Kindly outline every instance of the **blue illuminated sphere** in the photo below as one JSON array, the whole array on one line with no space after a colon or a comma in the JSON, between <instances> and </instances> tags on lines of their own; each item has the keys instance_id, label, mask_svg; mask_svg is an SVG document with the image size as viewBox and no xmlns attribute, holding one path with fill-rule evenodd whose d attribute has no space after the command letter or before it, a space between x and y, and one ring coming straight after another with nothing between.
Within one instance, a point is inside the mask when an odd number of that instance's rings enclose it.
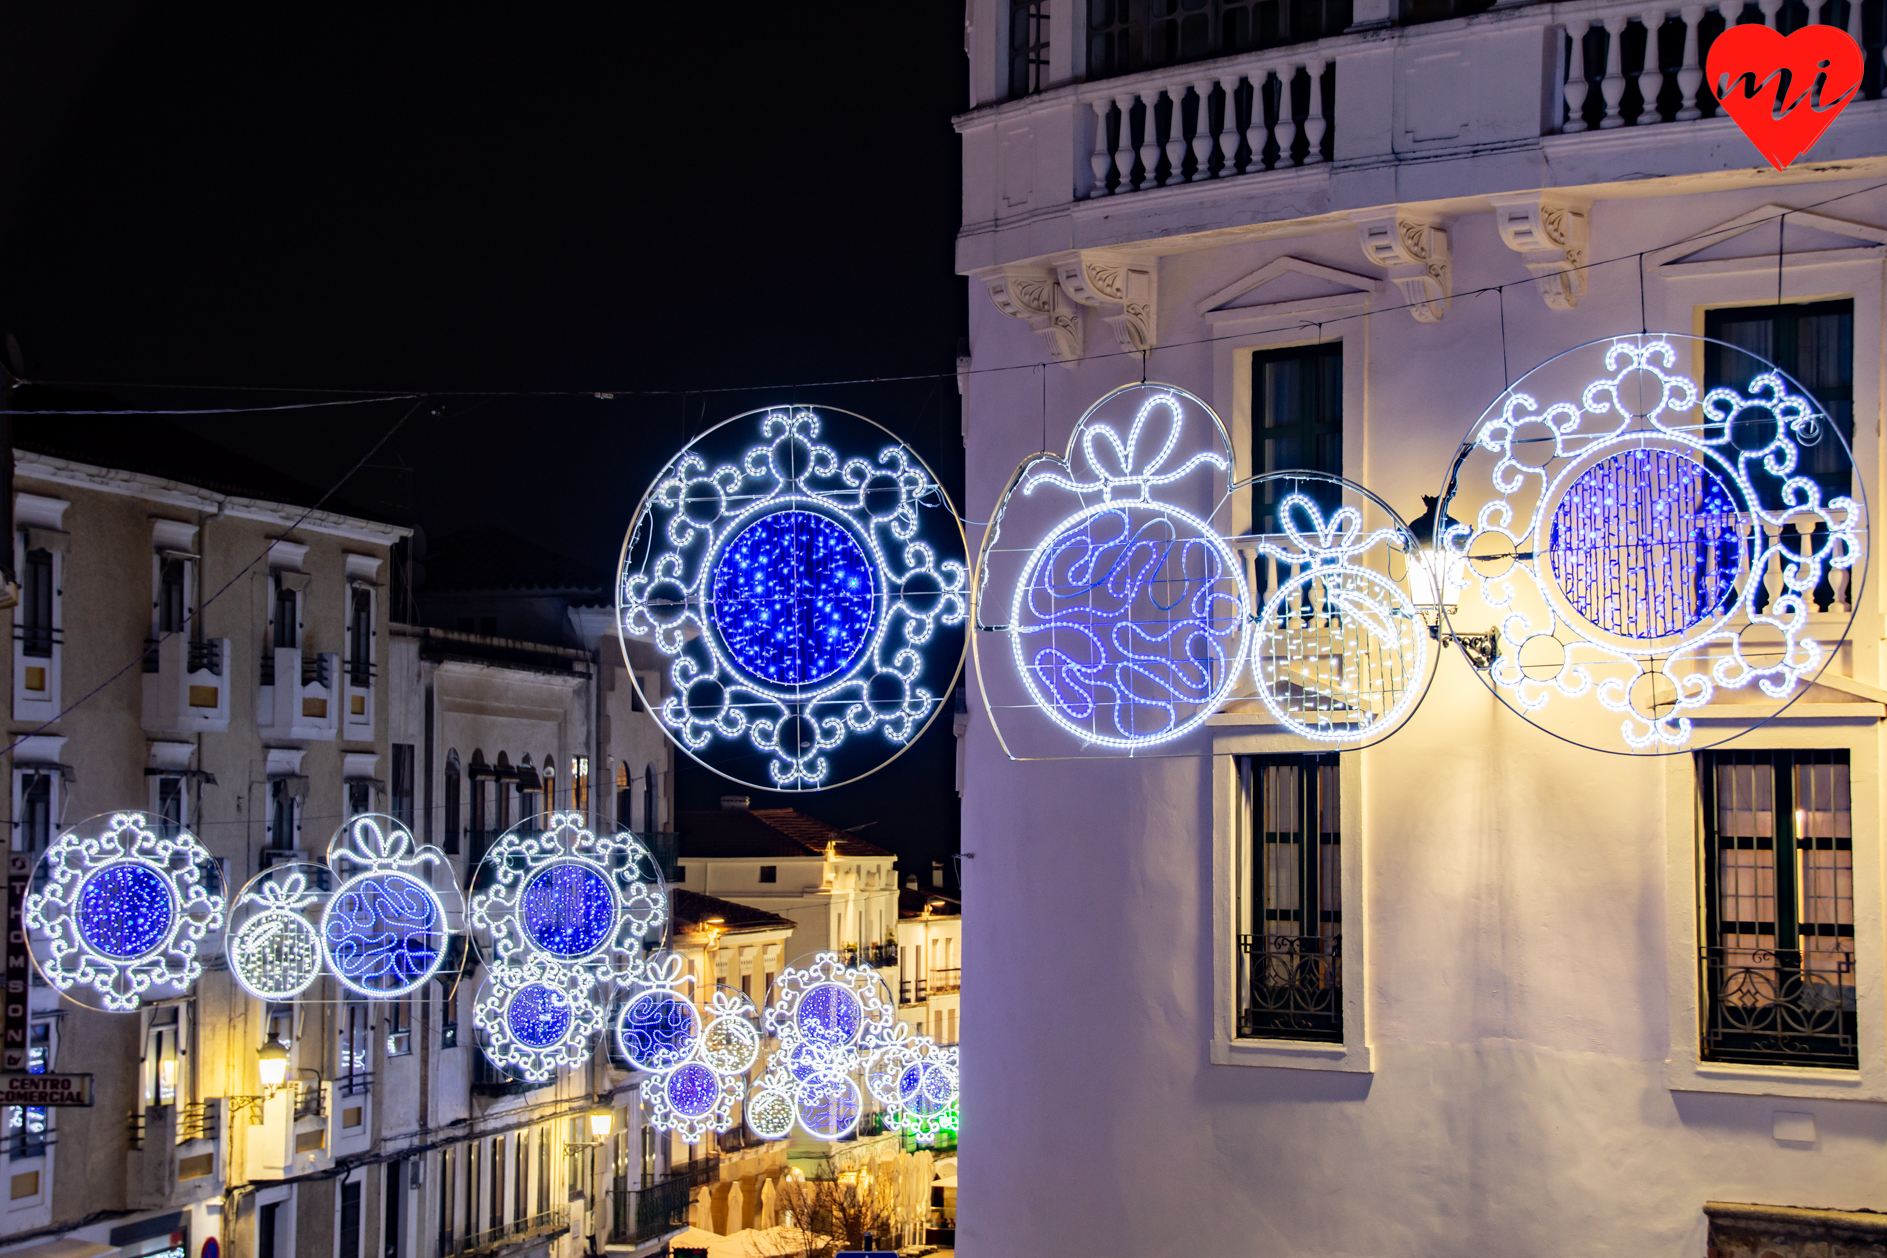
<instances>
[{"instance_id":1,"label":"blue illuminated sphere","mask_svg":"<svg viewBox=\"0 0 1887 1258\"><path fill-rule=\"evenodd\" d=\"M608 940L615 922L615 901L606 878L594 868L577 862L563 862L540 870L528 880L520 897L524 928L532 943L559 958L583 957L595 951Z\"/></svg>"},{"instance_id":2,"label":"blue illuminated sphere","mask_svg":"<svg viewBox=\"0 0 1887 1258\"><path fill-rule=\"evenodd\" d=\"M921 1061L908 1067L899 1078L900 1099L907 1109L921 1116L929 1116L942 1110L949 1103L951 1091L950 1080L943 1068L932 1062Z\"/></svg>"},{"instance_id":3,"label":"blue illuminated sphere","mask_svg":"<svg viewBox=\"0 0 1887 1258\"><path fill-rule=\"evenodd\" d=\"M692 1052L700 1032L698 1015L691 1003L669 990L654 990L640 995L624 1009L619 1026L619 1042L625 1057L638 1069L653 1071L664 1070L686 1059Z\"/></svg>"},{"instance_id":4,"label":"blue illuminated sphere","mask_svg":"<svg viewBox=\"0 0 1887 1258\"><path fill-rule=\"evenodd\" d=\"M681 1114L690 1118L698 1118L712 1111L720 1097L721 1086L713 1071L698 1063L690 1063L675 1071L666 1082L667 1097L672 1107Z\"/></svg>"},{"instance_id":5,"label":"blue illuminated sphere","mask_svg":"<svg viewBox=\"0 0 1887 1258\"><path fill-rule=\"evenodd\" d=\"M1734 598L1742 545L1736 501L1719 475L1693 458L1662 448L1640 448L1605 457L1578 477L1563 494L1552 516L1549 552L1553 576L1575 611L1605 631L1635 639L1653 639L1683 632L1726 610Z\"/></svg>"},{"instance_id":6,"label":"blue illuminated sphere","mask_svg":"<svg viewBox=\"0 0 1887 1258\"><path fill-rule=\"evenodd\" d=\"M866 644L877 616L875 572L856 536L836 522L813 512L794 509L772 512L747 525L723 550L711 574L710 619L734 663L754 677L781 686L813 684L846 670Z\"/></svg>"},{"instance_id":7,"label":"blue illuminated sphere","mask_svg":"<svg viewBox=\"0 0 1887 1258\"><path fill-rule=\"evenodd\" d=\"M438 905L427 887L417 879L397 871L363 875L343 885L326 908L322 926L323 944L334 972L351 987L371 995L393 994L411 989L426 979L439 964L445 944L445 932Z\"/></svg>"},{"instance_id":8,"label":"blue illuminated sphere","mask_svg":"<svg viewBox=\"0 0 1887 1258\"><path fill-rule=\"evenodd\" d=\"M97 953L116 959L138 958L158 948L169 934L177 914L173 894L166 878L156 870L137 862L112 864L89 875L82 884L77 899L78 930L83 942Z\"/></svg>"},{"instance_id":9,"label":"blue illuminated sphere","mask_svg":"<svg viewBox=\"0 0 1887 1258\"><path fill-rule=\"evenodd\" d=\"M798 1005L795 1016L799 1029L811 1043L832 1046L848 1044L858 1039L863 1019L863 1006L854 992L835 984L820 984L807 992Z\"/></svg>"},{"instance_id":10,"label":"blue illuminated sphere","mask_svg":"<svg viewBox=\"0 0 1887 1258\"><path fill-rule=\"evenodd\" d=\"M849 1133L858 1122L862 1108L862 1098L856 1085L846 1076L834 1072L818 1074L803 1082L799 1088L798 1114L801 1125L809 1134L822 1139L840 1139Z\"/></svg>"},{"instance_id":11,"label":"blue illuminated sphere","mask_svg":"<svg viewBox=\"0 0 1887 1258\"><path fill-rule=\"evenodd\" d=\"M546 983L532 983L521 989L513 998L506 1011L506 1019L510 1030L519 1043L534 1049L548 1048L562 1041L568 1033L573 1018L570 1002L563 992Z\"/></svg>"}]
</instances>

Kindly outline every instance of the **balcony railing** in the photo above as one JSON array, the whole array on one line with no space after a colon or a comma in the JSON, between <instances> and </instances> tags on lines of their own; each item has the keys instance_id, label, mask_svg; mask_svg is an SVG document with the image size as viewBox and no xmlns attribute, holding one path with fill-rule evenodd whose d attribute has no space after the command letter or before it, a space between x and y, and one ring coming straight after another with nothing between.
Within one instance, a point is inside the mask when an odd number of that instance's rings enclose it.
<instances>
[{"instance_id":1,"label":"balcony railing","mask_svg":"<svg viewBox=\"0 0 1887 1258\"><path fill-rule=\"evenodd\" d=\"M1269 935L1239 935L1240 950L1246 967L1245 1002L1239 1013L1239 1036L1340 1042L1342 1038L1342 974L1340 937Z\"/></svg>"},{"instance_id":2,"label":"balcony railing","mask_svg":"<svg viewBox=\"0 0 1887 1258\"><path fill-rule=\"evenodd\" d=\"M694 1183L685 1174L670 1177L641 1190L610 1190L610 1223L609 1244L636 1245L655 1239L686 1226Z\"/></svg>"},{"instance_id":3,"label":"balcony railing","mask_svg":"<svg viewBox=\"0 0 1887 1258\"><path fill-rule=\"evenodd\" d=\"M1843 1068L1859 1067L1854 956L1851 950L1807 951L1703 948L1700 955L1701 978L1709 1002L1701 1052L1706 1061Z\"/></svg>"},{"instance_id":4,"label":"balcony railing","mask_svg":"<svg viewBox=\"0 0 1887 1258\"><path fill-rule=\"evenodd\" d=\"M370 686L377 673L376 663L369 659L350 659L344 664L344 669L351 684L364 688Z\"/></svg>"},{"instance_id":5,"label":"balcony railing","mask_svg":"<svg viewBox=\"0 0 1887 1258\"><path fill-rule=\"evenodd\" d=\"M295 1099L294 1118L298 1119L326 1117L325 1105L327 1089L317 1082L311 1085L305 1084L298 1086Z\"/></svg>"},{"instance_id":6,"label":"balcony railing","mask_svg":"<svg viewBox=\"0 0 1887 1258\"><path fill-rule=\"evenodd\" d=\"M336 1088L342 1096L353 1096L371 1093L374 1085L375 1075L373 1071L358 1071L342 1075L335 1080Z\"/></svg>"},{"instance_id":7,"label":"balcony railing","mask_svg":"<svg viewBox=\"0 0 1887 1258\"><path fill-rule=\"evenodd\" d=\"M207 672L218 677L223 676L224 649L227 641L223 639L209 639L201 641L189 641L187 648L187 671L192 672Z\"/></svg>"},{"instance_id":8,"label":"balcony railing","mask_svg":"<svg viewBox=\"0 0 1887 1258\"><path fill-rule=\"evenodd\" d=\"M744 1123L739 1123L727 1131L717 1134L715 1138L715 1146L721 1153L735 1153L770 1143L755 1133Z\"/></svg>"},{"instance_id":9,"label":"balcony railing","mask_svg":"<svg viewBox=\"0 0 1887 1258\"><path fill-rule=\"evenodd\" d=\"M63 629L49 626L32 626L16 624L14 628L14 639L22 644L22 655L37 658L50 658L54 645L62 645L64 640Z\"/></svg>"},{"instance_id":10,"label":"balcony railing","mask_svg":"<svg viewBox=\"0 0 1887 1258\"><path fill-rule=\"evenodd\" d=\"M489 1252L507 1244L560 1232L569 1228L567 1208L557 1208L522 1218L479 1232L457 1237L447 1232L439 1237L438 1258L453 1258L457 1255Z\"/></svg>"},{"instance_id":11,"label":"balcony railing","mask_svg":"<svg viewBox=\"0 0 1887 1258\"><path fill-rule=\"evenodd\" d=\"M928 977L930 994L934 995L960 991L960 969L956 968L931 969Z\"/></svg>"},{"instance_id":12,"label":"balcony railing","mask_svg":"<svg viewBox=\"0 0 1887 1258\"><path fill-rule=\"evenodd\" d=\"M906 1005L924 1002L927 998L927 980L921 977L914 980L903 980L900 985L900 1003Z\"/></svg>"},{"instance_id":13,"label":"balcony railing","mask_svg":"<svg viewBox=\"0 0 1887 1258\"><path fill-rule=\"evenodd\" d=\"M220 1125L220 1099L210 1098L203 1101L183 1106L179 1113L176 1141L181 1144L196 1140L213 1140L217 1138Z\"/></svg>"}]
</instances>

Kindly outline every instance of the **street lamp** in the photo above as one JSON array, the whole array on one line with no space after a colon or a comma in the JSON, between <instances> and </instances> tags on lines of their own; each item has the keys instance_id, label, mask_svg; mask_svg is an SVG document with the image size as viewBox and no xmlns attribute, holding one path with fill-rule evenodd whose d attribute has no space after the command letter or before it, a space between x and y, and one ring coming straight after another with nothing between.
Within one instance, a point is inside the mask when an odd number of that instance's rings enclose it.
<instances>
[{"instance_id":1,"label":"street lamp","mask_svg":"<svg viewBox=\"0 0 1887 1258\"><path fill-rule=\"evenodd\" d=\"M589 1124L591 1133L599 1142L610 1135L613 1127L613 1111L606 1109L596 1109L589 1114Z\"/></svg>"},{"instance_id":2,"label":"street lamp","mask_svg":"<svg viewBox=\"0 0 1887 1258\"><path fill-rule=\"evenodd\" d=\"M1417 611L1428 626L1432 639L1444 646L1460 643L1474 668L1490 668L1498 655L1498 632L1460 634L1442 631L1442 619L1458 610L1453 597L1465 583L1468 556L1448 554L1446 537L1464 527L1450 516L1444 515L1437 497L1423 495L1424 511L1408 528L1417 548L1410 558L1409 581Z\"/></svg>"},{"instance_id":3,"label":"street lamp","mask_svg":"<svg viewBox=\"0 0 1887 1258\"><path fill-rule=\"evenodd\" d=\"M281 1041L277 1032L272 1029L269 1038L257 1051L259 1079L266 1092L271 1094L282 1086L286 1077L289 1055L288 1049Z\"/></svg>"}]
</instances>

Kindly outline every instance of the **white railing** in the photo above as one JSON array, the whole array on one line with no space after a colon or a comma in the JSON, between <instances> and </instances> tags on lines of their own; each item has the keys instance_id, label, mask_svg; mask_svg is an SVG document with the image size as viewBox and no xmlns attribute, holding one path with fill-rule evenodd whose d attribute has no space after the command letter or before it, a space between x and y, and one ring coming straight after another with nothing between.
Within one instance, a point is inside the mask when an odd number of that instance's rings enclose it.
<instances>
[{"instance_id":1,"label":"white railing","mask_svg":"<svg viewBox=\"0 0 1887 1258\"><path fill-rule=\"evenodd\" d=\"M1566 133L1697 120L1715 109L1715 96L1704 89L1704 27L1720 17L1723 29L1741 22L1744 0L1725 0L1713 6L1596 5L1590 16L1566 17L1566 54L1562 60L1560 88L1565 107L1561 130ZM1827 24L1845 8L1844 25L1848 35L1862 42L1862 0L1806 0L1808 24ZM1758 0L1764 24L1775 29L1786 6L1783 0ZM1674 26L1681 27L1681 52L1674 51L1680 40L1660 37ZM1865 61L1878 61L1878 50L1865 49ZM1627 42L1643 50L1627 59ZM1637 100L1628 103L1629 89L1635 85Z\"/></svg>"},{"instance_id":2,"label":"white railing","mask_svg":"<svg viewBox=\"0 0 1887 1258\"><path fill-rule=\"evenodd\" d=\"M1323 162L1330 158L1335 96L1334 61L1320 42L1251 55L1210 71L1184 66L1088 85L1080 97L1093 114L1090 198Z\"/></svg>"}]
</instances>

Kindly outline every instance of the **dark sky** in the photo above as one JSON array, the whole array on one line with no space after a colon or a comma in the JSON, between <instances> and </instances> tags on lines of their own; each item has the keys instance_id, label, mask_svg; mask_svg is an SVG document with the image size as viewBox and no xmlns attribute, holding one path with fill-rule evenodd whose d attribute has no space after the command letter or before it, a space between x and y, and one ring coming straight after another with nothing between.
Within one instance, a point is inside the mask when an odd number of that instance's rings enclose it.
<instances>
[{"instance_id":1,"label":"dark sky","mask_svg":"<svg viewBox=\"0 0 1887 1258\"><path fill-rule=\"evenodd\" d=\"M29 380L83 382L124 406L202 407L300 400L290 395L129 384L325 389L617 391L617 398L442 398L442 416L415 416L344 489L348 500L438 536L475 523L499 524L572 557L609 568L646 483L688 433L742 411L785 401L819 401L863 412L909 440L959 498L962 455L953 366L966 295L950 261L959 208L959 147L949 122L965 95L961 3L616 3L587 5L305 6L7 3L0 51L0 328L17 336ZM800 801L813 814L917 855L955 849L953 746L946 716L911 755L861 785ZM333 410L188 418L195 431L325 489L349 469L403 410L384 403ZM700 772L682 778L683 806L711 805L724 784ZM803 388L808 382L917 374L933 379L837 388Z\"/></svg>"}]
</instances>

